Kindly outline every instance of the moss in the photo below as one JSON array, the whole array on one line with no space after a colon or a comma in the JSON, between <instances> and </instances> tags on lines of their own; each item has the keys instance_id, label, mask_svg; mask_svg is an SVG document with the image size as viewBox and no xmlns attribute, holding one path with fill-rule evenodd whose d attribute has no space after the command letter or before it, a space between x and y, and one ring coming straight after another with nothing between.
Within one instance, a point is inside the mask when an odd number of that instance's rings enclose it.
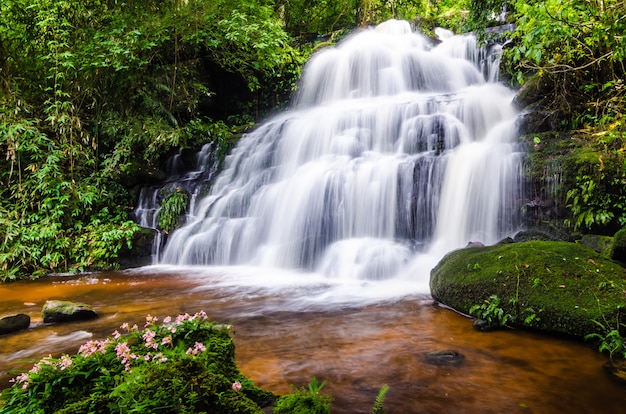
<instances>
[{"instance_id":1,"label":"moss","mask_svg":"<svg viewBox=\"0 0 626 414\"><path fill-rule=\"evenodd\" d=\"M626 303L626 270L612 261L604 259L596 252L576 243L541 241L532 241L487 247L462 249L450 253L432 270L430 284L433 297L460 312L467 313L472 306L483 302L492 295L497 295L505 312L514 316L509 325L581 337L593 332L601 332L595 321L603 322L619 320L626 322L624 315L619 314L619 309Z\"/></svg>"},{"instance_id":2,"label":"moss","mask_svg":"<svg viewBox=\"0 0 626 414\"><path fill-rule=\"evenodd\" d=\"M591 234L586 234L580 239L580 243L585 246L597 252L604 258L610 259L612 256L612 250L614 246L614 238L607 236Z\"/></svg>"},{"instance_id":3,"label":"moss","mask_svg":"<svg viewBox=\"0 0 626 414\"><path fill-rule=\"evenodd\" d=\"M621 229L614 234L613 240L613 244L611 250L610 257L614 260L624 263L626 263L626 229Z\"/></svg>"}]
</instances>

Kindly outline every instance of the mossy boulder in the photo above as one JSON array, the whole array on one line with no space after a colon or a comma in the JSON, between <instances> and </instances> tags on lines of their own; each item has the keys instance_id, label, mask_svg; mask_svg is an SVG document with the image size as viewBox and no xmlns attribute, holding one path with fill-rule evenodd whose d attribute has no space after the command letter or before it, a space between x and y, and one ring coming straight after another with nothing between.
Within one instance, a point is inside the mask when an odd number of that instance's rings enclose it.
<instances>
[{"instance_id":1,"label":"mossy boulder","mask_svg":"<svg viewBox=\"0 0 626 414\"><path fill-rule=\"evenodd\" d=\"M611 249L610 257L614 260L618 261L622 263L626 263L626 229L622 229L615 233L613 239L613 243Z\"/></svg>"},{"instance_id":2,"label":"mossy boulder","mask_svg":"<svg viewBox=\"0 0 626 414\"><path fill-rule=\"evenodd\" d=\"M608 259L611 258L612 252L614 245L614 238L609 236L598 235L592 234L586 234L581 237L579 242L583 245L599 253L603 257Z\"/></svg>"},{"instance_id":3,"label":"mossy boulder","mask_svg":"<svg viewBox=\"0 0 626 414\"><path fill-rule=\"evenodd\" d=\"M596 321L611 329L617 328L617 321L626 324L626 269L611 261L603 258L600 254L584 246L571 242L532 241L528 242L456 250L446 255L431 272L430 284L432 296L444 304L468 315L472 306L482 304L495 294L499 300L499 307L511 316L507 324L514 327L531 328L547 332L582 337L590 333L604 333Z\"/></svg>"},{"instance_id":4,"label":"mossy boulder","mask_svg":"<svg viewBox=\"0 0 626 414\"><path fill-rule=\"evenodd\" d=\"M68 301L54 300L48 300L44 305L42 311L42 315L44 323L52 323L71 322L89 320L96 318L98 315L96 311L90 306L85 304Z\"/></svg>"}]
</instances>

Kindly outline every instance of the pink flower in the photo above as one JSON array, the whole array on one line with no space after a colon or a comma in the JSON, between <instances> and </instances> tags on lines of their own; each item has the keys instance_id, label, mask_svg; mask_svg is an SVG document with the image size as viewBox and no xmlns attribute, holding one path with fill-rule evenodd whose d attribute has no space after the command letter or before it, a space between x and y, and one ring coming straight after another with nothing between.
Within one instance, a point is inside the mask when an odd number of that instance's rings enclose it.
<instances>
[{"instance_id":1,"label":"pink flower","mask_svg":"<svg viewBox=\"0 0 626 414\"><path fill-rule=\"evenodd\" d=\"M121 336L121 334L116 330L115 330L112 335L114 339L119 339Z\"/></svg>"},{"instance_id":2,"label":"pink flower","mask_svg":"<svg viewBox=\"0 0 626 414\"><path fill-rule=\"evenodd\" d=\"M22 383L22 389L26 389L28 387L30 378L28 374L29 373L23 373L11 379L10 382L18 384Z\"/></svg>"},{"instance_id":3,"label":"pink flower","mask_svg":"<svg viewBox=\"0 0 626 414\"><path fill-rule=\"evenodd\" d=\"M58 366L59 366L61 370L64 370L70 366L71 366L72 362L72 359L67 355L63 355L61 358L61 359Z\"/></svg>"},{"instance_id":4,"label":"pink flower","mask_svg":"<svg viewBox=\"0 0 626 414\"><path fill-rule=\"evenodd\" d=\"M242 388L242 386L240 382L237 381L232 384L232 389L236 391L240 391Z\"/></svg>"},{"instance_id":5,"label":"pink flower","mask_svg":"<svg viewBox=\"0 0 626 414\"><path fill-rule=\"evenodd\" d=\"M186 354L196 355L200 352L204 352L206 349L205 345L199 342L196 342L193 348L188 348L188 351L187 349Z\"/></svg>"},{"instance_id":6,"label":"pink flower","mask_svg":"<svg viewBox=\"0 0 626 414\"><path fill-rule=\"evenodd\" d=\"M167 345L172 343L172 336L170 335L168 336L163 338L161 342L162 345Z\"/></svg>"},{"instance_id":7,"label":"pink flower","mask_svg":"<svg viewBox=\"0 0 626 414\"><path fill-rule=\"evenodd\" d=\"M166 316L163 321L164 324L169 324L171 322L172 318L170 316Z\"/></svg>"},{"instance_id":8,"label":"pink flower","mask_svg":"<svg viewBox=\"0 0 626 414\"><path fill-rule=\"evenodd\" d=\"M146 320L145 327L147 327L155 324L158 320L158 318L156 317L150 316L152 315L147 315Z\"/></svg>"}]
</instances>

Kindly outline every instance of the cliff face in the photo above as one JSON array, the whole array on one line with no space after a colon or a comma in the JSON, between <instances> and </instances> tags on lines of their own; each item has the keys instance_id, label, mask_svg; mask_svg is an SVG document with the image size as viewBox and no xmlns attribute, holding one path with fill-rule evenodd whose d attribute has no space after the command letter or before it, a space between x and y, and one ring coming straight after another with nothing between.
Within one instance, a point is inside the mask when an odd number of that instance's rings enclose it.
<instances>
[{"instance_id":1,"label":"cliff face","mask_svg":"<svg viewBox=\"0 0 626 414\"><path fill-rule=\"evenodd\" d=\"M588 123L583 122L585 115L577 115L551 106L550 96L554 93L552 84L537 76L529 81L517 94L515 102L522 112L518 122L521 142L526 146L528 155L525 164L526 199L524 203L525 224L530 228L539 228L556 238L564 240L578 239L581 233L594 233L611 236L626 223L624 183L624 141L620 122L605 125L590 116ZM571 130L572 125L581 125L578 129Z\"/></svg>"}]
</instances>

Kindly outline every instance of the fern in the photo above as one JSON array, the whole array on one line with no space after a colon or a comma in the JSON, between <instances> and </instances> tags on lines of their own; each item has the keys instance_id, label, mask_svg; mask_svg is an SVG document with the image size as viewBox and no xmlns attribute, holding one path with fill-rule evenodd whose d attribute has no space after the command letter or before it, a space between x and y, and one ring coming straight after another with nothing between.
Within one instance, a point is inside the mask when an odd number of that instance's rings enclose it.
<instances>
[{"instance_id":1,"label":"fern","mask_svg":"<svg viewBox=\"0 0 626 414\"><path fill-rule=\"evenodd\" d=\"M389 390L389 386L385 383L379 391L377 396L372 410L372 414L384 414L384 410L383 405L386 395Z\"/></svg>"}]
</instances>

